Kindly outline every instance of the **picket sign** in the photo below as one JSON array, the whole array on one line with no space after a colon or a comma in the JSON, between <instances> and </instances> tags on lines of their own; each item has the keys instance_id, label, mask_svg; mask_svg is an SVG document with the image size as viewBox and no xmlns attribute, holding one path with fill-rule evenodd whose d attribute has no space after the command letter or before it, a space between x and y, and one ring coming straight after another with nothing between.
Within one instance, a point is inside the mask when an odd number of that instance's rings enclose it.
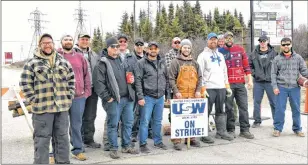
<instances>
[{"instance_id":1,"label":"picket sign","mask_svg":"<svg viewBox=\"0 0 308 165\"><path fill-rule=\"evenodd\" d=\"M32 134L33 132L33 128L29 121L30 121L30 118L27 109L24 104L23 101L24 96L19 87L13 86L9 86L11 87L2 87L1 90L1 99L4 100L16 100L17 97L17 99L20 104L24 114L25 118L26 121L31 132Z\"/></svg>"}]
</instances>

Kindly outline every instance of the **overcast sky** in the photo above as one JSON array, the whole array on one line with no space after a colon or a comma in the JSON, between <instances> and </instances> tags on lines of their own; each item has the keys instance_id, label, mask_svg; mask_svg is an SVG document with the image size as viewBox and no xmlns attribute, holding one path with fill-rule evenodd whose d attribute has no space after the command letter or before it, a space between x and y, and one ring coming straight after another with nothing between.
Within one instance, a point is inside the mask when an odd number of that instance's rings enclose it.
<instances>
[{"instance_id":1,"label":"overcast sky","mask_svg":"<svg viewBox=\"0 0 308 165\"><path fill-rule=\"evenodd\" d=\"M78 1L24 1L20 2L16 1L2 1L2 57L4 56L4 52L13 52L13 54L17 60L20 58L21 47L23 47L24 58L27 57L34 30L31 23L27 20L31 18L29 14L37 8L43 13L47 15L42 18L50 22L41 24L46 28L41 31L51 33L55 40L59 40L64 33L68 33L74 35L76 28L77 22L73 19L77 17L73 15L78 7L79 3ZM87 18L86 25L87 31L93 33L93 27L101 26L100 17L102 21L103 33L115 31L116 33L120 23L122 14L126 11L130 14L133 10L133 1L82 1L82 7L86 10ZM219 7L221 13L224 9L229 10L233 13L233 12L236 7L238 12L242 12L245 20L246 25L250 17L250 1L200 1L203 12L208 13L209 10L213 11L215 7ZM301 24L307 24L307 2L303 1L294 1L294 28ZM147 1L136 1L136 14L138 15L140 9L147 9ZM154 16L156 12L157 1L151 1L152 11L153 15L151 21L155 20ZM162 1L161 3L167 8L171 1ZM182 4L182 1L173 1L174 4ZM191 1L191 5L195 5L195 1ZM21 42L7 42L9 41L23 41ZM57 47L60 44L56 43Z\"/></svg>"}]
</instances>

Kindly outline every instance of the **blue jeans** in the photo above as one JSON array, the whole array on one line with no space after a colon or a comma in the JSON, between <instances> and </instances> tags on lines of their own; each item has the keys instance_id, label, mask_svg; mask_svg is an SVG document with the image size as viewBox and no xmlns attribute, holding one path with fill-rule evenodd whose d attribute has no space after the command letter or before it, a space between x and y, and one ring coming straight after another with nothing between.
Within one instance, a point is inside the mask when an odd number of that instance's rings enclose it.
<instances>
[{"instance_id":1,"label":"blue jeans","mask_svg":"<svg viewBox=\"0 0 308 165\"><path fill-rule=\"evenodd\" d=\"M140 145L142 145L147 144L148 132L148 128L151 117L152 115L152 128L154 144L158 144L162 142L161 130L162 124L162 118L164 106L164 98L163 96L157 99L153 98L154 97L145 96L144 99L145 101L145 105L141 108L140 113L140 122L139 135Z\"/></svg>"},{"instance_id":2,"label":"blue jeans","mask_svg":"<svg viewBox=\"0 0 308 165\"><path fill-rule=\"evenodd\" d=\"M276 97L276 107L274 121L274 129L279 131L282 132L285 119L285 114L287 99L289 96L289 100L292 112L292 116L293 122L292 129L294 132L301 131L302 129L301 125L300 112L300 87L292 88L286 88L279 86L278 87L280 92Z\"/></svg>"},{"instance_id":3,"label":"blue jeans","mask_svg":"<svg viewBox=\"0 0 308 165\"><path fill-rule=\"evenodd\" d=\"M82 152L83 150L83 144L81 131L82 123L82 119L85 107L86 98L82 97L84 98L79 98L73 99L72 104L72 105L69 111L70 123L70 139L71 145L74 147L71 149L72 153L72 154L76 155Z\"/></svg>"},{"instance_id":4,"label":"blue jeans","mask_svg":"<svg viewBox=\"0 0 308 165\"><path fill-rule=\"evenodd\" d=\"M131 141L131 134L134 117L133 114L134 103L133 101L129 101L128 97L121 97L120 102L121 103L117 103L117 101L114 101L110 103L105 103L104 106L105 111L106 109L107 115L107 124L108 130L107 130L109 145L110 143L110 150L118 150L118 133L117 128L118 130L118 124L121 117L121 130L122 135L121 140L122 144L122 148L128 147L130 145Z\"/></svg>"},{"instance_id":5,"label":"blue jeans","mask_svg":"<svg viewBox=\"0 0 308 165\"><path fill-rule=\"evenodd\" d=\"M276 103L275 96L272 86L270 82L256 82L254 81L253 93L254 105L253 117L255 121L253 122L256 123L261 123L261 108L260 110L262 100L264 95L264 91L266 92L271 108L272 117L274 120L275 108Z\"/></svg>"}]
</instances>

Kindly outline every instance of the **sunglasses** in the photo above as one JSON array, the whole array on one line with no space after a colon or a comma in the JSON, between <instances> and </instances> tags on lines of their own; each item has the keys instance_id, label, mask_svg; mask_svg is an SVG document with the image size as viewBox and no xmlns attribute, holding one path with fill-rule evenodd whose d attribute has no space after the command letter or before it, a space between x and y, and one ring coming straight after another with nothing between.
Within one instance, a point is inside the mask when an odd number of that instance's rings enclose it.
<instances>
[{"instance_id":1,"label":"sunglasses","mask_svg":"<svg viewBox=\"0 0 308 165\"><path fill-rule=\"evenodd\" d=\"M111 45L110 47L114 49L115 48L119 48L121 46L117 45Z\"/></svg>"},{"instance_id":2,"label":"sunglasses","mask_svg":"<svg viewBox=\"0 0 308 165\"><path fill-rule=\"evenodd\" d=\"M173 43L175 44L179 44L181 43L177 41L175 42Z\"/></svg>"},{"instance_id":3,"label":"sunglasses","mask_svg":"<svg viewBox=\"0 0 308 165\"><path fill-rule=\"evenodd\" d=\"M265 40L261 40L263 41L259 41L259 43L265 43L267 41Z\"/></svg>"},{"instance_id":4,"label":"sunglasses","mask_svg":"<svg viewBox=\"0 0 308 165\"><path fill-rule=\"evenodd\" d=\"M120 40L119 43L126 43L127 41Z\"/></svg>"},{"instance_id":5,"label":"sunglasses","mask_svg":"<svg viewBox=\"0 0 308 165\"><path fill-rule=\"evenodd\" d=\"M144 46L144 44L140 43L136 43L135 46Z\"/></svg>"},{"instance_id":6,"label":"sunglasses","mask_svg":"<svg viewBox=\"0 0 308 165\"><path fill-rule=\"evenodd\" d=\"M292 44L281 44L281 46L284 46L282 47L286 46L290 46Z\"/></svg>"}]
</instances>

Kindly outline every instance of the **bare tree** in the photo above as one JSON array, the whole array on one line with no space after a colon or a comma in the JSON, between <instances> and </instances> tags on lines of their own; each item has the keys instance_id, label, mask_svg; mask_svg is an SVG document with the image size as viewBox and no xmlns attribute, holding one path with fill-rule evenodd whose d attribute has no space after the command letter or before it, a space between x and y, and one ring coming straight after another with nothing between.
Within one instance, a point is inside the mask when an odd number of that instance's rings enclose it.
<instances>
[{"instance_id":1,"label":"bare tree","mask_svg":"<svg viewBox=\"0 0 308 165\"><path fill-rule=\"evenodd\" d=\"M308 58L308 29L307 25L303 24L300 24L298 28L294 29L293 34L293 45L292 43L295 52L299 54L304 58L307 60Z\"/></svg>"}]
</instances>

